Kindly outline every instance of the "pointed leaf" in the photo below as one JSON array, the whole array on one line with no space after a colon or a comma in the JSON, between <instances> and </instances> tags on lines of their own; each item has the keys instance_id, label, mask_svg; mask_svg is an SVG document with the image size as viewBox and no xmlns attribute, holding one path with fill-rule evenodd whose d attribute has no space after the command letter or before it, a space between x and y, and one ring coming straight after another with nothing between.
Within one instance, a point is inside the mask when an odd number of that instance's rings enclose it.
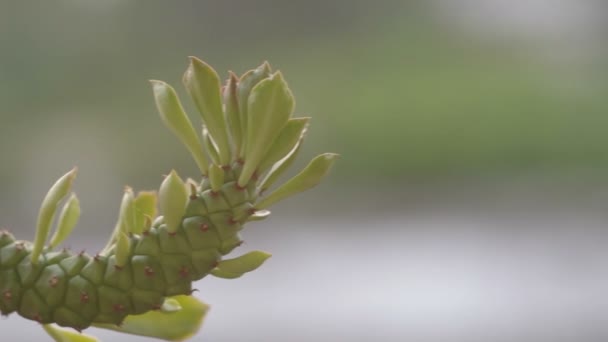
<instances>
[{"instance_id":1,"label":"pointed leaf","mask_svg":"<svg viewBox=\"0 0 608 342\"><path fill-rule=\"evenodd\" d=\"M203 139L203 144L212 161L216 164L220 164L220 158L217 145L216 144L213 140L209 133L208 129L204 126L203 127L202 133Z\"/></svg>"},{"instance_id":2,"label":"pointed leaf","mask_svg":"<svg viewBox=\"0 0 608 342\"><path fill-rule=\"evenodd\" d=\"M243 135L241 131L241 126L237 95L237 91L238 77L233 72L229 72L229 78L223 92L223 96L228 129L231 134L234 152L234 156L239 156L243 139Z\"/></svg>"},{"instance_id":3,"label":"pointed leaf","mask_svg":"<svg viewBox=\"0 0 608 342\"><path fill-rule=\"evenodd\" d=\"M134 203L135 207L135 226L132 232L136 234L141 234L145 229L147 219L151 222L152 218L155 218L157 214L157 202L158 200L156 192L152 191L143 191L138 193Z\"/></svg>"},{"instance_id":4,"label":"pointed leaf","mask_svg":"<svg viewBox=\"0 0 608 342\"><path fill-rule=\"evenodd\" d=\"M64 205L60 214L55 232L51 238L49 245L50 249L53 249L63 242L70 235L77 223L79 219L80 215L80 204L78 199L74 193L73 193Z\"/></svg>"},{"instance_id":5,"label":"pointed leaf","mask_svg":"<svg viewBox=\"0 0 608 342\"><path fill-rule=\"evenodd\" d=\"M253 251L233 259L229 259L220 261L217 267L212 270L211 274L217 277L229 279L237 278L248 272L250 272L260 267L271 255L271 254L261 251Z\"/></svg>"},{"instance_id":6,"label":"pointed leaf","mask_svg":"<svg viewBox=\"0 0 608 342\"><path fill-rule=\"evenodd\" d=\"M35 238L30 256L33 264L36 264L43 249L49 234L51 224L53 220L59 203L70 191L72 184L77 172L77 168L74 168L57 180L47 193L43 200L39 211Z\"/></svg>"},{"instance_id":7,"label":"pointed leaf","mask_svg":"<svg viewBox=\"0 0 608 342\"><path fill-rule=\"evenodd\" d=\"M211 187L212 191L217 192L219 191L224 183L224 172L222 168L214 164L213 163L210 167L209 172L209 178L211 185Z\"/></svg>"},{"instance_id":8,"label":"pointed leaf","mask_svg":"<svg viewBox=\"0 0 608 342\"><path fill-rule=\"evenodd\" d=\"M98 327L135 335L151 337L161 339L167 341L184 341L197 333L209 308L209 306L192 296L181 295L170 298L177 301L181 307L181 310L172 312L164 312L160 310L152 311L139 315L127 316L120 327L112 324L93 324Z\"/></svg>"},{"instance_id":9,"label":"pointed leaf","mask_svg":"<svg viewBox=\"0 0 608 342\"><path fill-rule=\"evenodd\" d=\"M264 209L281 200L292 195L309 189L317 185L329 172L338 156L337 154L325 153L314 158L305 169L281 186L261 201L254 206L259 209Z\"/></svg>"},{"instance_id":10,"label":"pointed leaf","mask_svg":"<svg viewBox=\"0 0 608 342\"><path fill-rule=\"evenodd\" d=\"M126 233L122 231L118 233L115 251L116 266L123 267L126 263L131 255L130 250L131 245L130 240Z\"/></svg>"},{"instance_id":11,"label":"pointed leaf","mask_svg":"<svg viewBox=\"0 0 608 342\"><path fill-rule=\"evenodd\" d=\"M238 184L243 187L246 186L262 159L282 129L286 124L294 109L294 99L280 72L278 72L270 77L263 80L256 85L252 90L248 100L248 124L245 160L242 172L238 180Z\"/></svg>"},{"instance_id":12,"label":"pointed leaf","mask_svg":"<svg viewBox=\"0 0 608 342\"><path fill-rule=\"evenodd\" d=\"M130 187L126 187L123 196L120 208L119 219L119 223L121 231L125 233L130 233L134 232L135 222L135 200L133 192Z\"/></svg>"},{"instance_id":13,"label":"pointed leaf","mask_svg":"<svg viewBox=\"0 0 608 342\"><path fill-rule=\"evenodd\" d=\"M43 324L43 329L53 338L55 342L100 342L97 338L77 332L72 329L68 329L59 327L53 324Z\"/></svg>"},{"instance_id":14,"label":"pointed leaf","mask_svg":"<svg viewBox=\"0 0 608 342\"><path fill-rule=\"evenodd\" d=\"M291 151L291 152L282 159L274 164L271 169L260 183L259 189L259 193L261 194L273 185L288 168L292 165L296 158L302 144L302 138Z\"/></svg>"},{"instance_id":15,"label":"pointed leaf","mask_svg":"<svg viewBox=\"0 0 608 342\"><path fill-rule=\"evenodd\" d=\"M220 158L220 162L224 165L230 164L230 149L226 124L223 113L220 92L220 81L216 71L207 64L196 57L190 57L190 64L183 78L183 82L186 87L196 106L218 147Z\"/></svg>"},{"instance_id":16,"label":"pointed leaf","mask_svg":"<svg viewBox=\"0 0 608 342\"><path fill-rule=\"evenodd\" d=\"M190 120L187 116L173 88L164 82L153 80L151 82L157 106L164 124L175 134L188 150L194 159L202 174L206 174L209 163L202 150L199 139Z\"/></svg>"},{"instance_id":17,"label":"pointed leaf","mask_svg":"<svg viewBox=\"0 0 608 342\"><path fill-rule=\"evenodd\" d=\"M256 85L262 80L270 76L271 74L271 68L267 61L254 70L250 70L240 77L237 87L237 96L239 112L239 116L241 125L242 145L240 147L240 152L239 157L243 160L246 149L248 126L248 99L253 88Z\"/></svg>"},{"instance_id":18,"label":"pointed leaf","mask_svg":"<svg viewBox=\"0 0 608 342\"><path fill-rule=\"evenodd\" d=\"M290 153L305 133L310 118L293 118L288 120L287 124L283 128L258 167L258 172L262 173L268 170L274 164Z\"/></svg>"},{"instance_id":19,"label":"pointed leaf","mask_svg":"<svg viewBox=\"0 0 608 342\"><path fill-rule=\"evenodd\" d=\"M164 220L167 226L167 230L172 233L176 231L181 224L182 217L186 210L188 196L186 188L184 183L173 169L170 174L165 178L160 187L159 194L159 202L161 214L164 216Z\"/></svg>"}]
</instances>

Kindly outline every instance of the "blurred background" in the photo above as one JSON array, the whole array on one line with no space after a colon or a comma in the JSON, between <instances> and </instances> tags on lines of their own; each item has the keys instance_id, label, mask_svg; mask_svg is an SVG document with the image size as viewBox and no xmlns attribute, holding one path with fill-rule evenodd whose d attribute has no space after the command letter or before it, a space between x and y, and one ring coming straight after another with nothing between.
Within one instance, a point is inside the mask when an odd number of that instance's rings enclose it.
<instances>
[{"instance_id":1,"label":"blurred background","mask_svg":"<svg viewBox=\"0 0 608 342\"><path fill-rule=\"evenodd\" d=\"M196 341L608 341L608 119L608 3L590 0L470 0L366 1L361 0L251 1L55 0L57 1L0 1L0 222L21 238L32 240L38 207L50 184L74 165L80 168L75 188L81 200L84 215L68 246L93 253L103 246L115 222L124 184L139 189L157 189L162 175L175 167L181 175L196 175L196 167L185 150L160 123L147 79L162 79L176 86L193 119L197 116L179 81L191 54L206 60L225 78L229 69L241 74L266 60L284 73L297 99L296 115L312 116L312 123L298 167L318 153L330 151L343 155L331 176L321 187L275 206L273 217L244 231L246 245L238 251L261 248L275 256L259 270L236 281L207 278L197 283L197 295L213 307ZM48 340L38 325L13 315L0 321L2 341ZM142 341L146 339L93 329L89 331L107 341Z\"/></svg>"}]
</instances>

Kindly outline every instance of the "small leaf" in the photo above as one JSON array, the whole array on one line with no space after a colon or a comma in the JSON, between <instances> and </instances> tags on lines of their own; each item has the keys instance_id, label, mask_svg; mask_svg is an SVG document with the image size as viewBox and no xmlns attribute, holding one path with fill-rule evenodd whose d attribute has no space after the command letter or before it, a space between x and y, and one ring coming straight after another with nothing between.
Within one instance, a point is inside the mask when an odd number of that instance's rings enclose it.
<instances>
[{"instance_id":1,"label":"small leaf","mask_svg":"<svg viewBox=\"0 0 608 342\"><path fill-rule=\"evenodd\" d=\"M224 89L223 95L225 107L225 110L228 128L231 134L234 147L234 152L235 156L239 156L244 134L241 131L241 126L237 95L237 91L238 77L232 72L230 72L228 81Z\"/></svg>"},{"instance_id":2,"label":"small leaf","mask_svg":"<svg viewBox=\"0 0 608 342\"><path fill-rule=\"evenodd\" d=\"M92 336L79 333L71 329L62 328L57 326L53 324L43 324L43 329L53 338L55 342L99 342L99 340Z\"/></svg>"},{"instance_id":3,"label":"small leaf","mask_svg":"<svg viewBox=\"0 0 608 342\"><path fill-rule=\"evenodd\" d=\"M116 262L116 266L123 267L126 263L131 255L130 250L131 245L129 237L122 231L120 231L117 237L115 253Z\"/></svg>"},{"instance_id":4,"label":"small leaf","mask_svg":"<svg viewBox=\"0 0 608 342\"><path fill-rule=\"evenodd\" d=\"M310 118L293 118L288 120L287 124L283 128L278 136L272 144L258 168L258 172L262 173L268 170L274 164L290 153L292 149L296 146L303 136L307 128Z\"/></svg>"},{"instance_id":5,"label":"small leaf","mask_svg":"<svg viewBox=\"0 0 608 342\"><path fill-rule=\"evenodd\" d=\"M127 316L120 326L112 324L93 324L97 327L135 335L143 336L161 339L167 341L183 341L191 337L198 332L209 309L208 305L200 301L193 296L181 295L170 298L177 301L181 308L181 310L170 312L164 312L160 310L152 311L139 315L135 315Z\"/></svg>"},{"instance_id":6,"label":"small leaf","mask_svg":"<svg viewBox=\"0 0 608 342\"><path fill-rule=\"evenodd\" d=\"M176 135L192 155L202 174L206 174L209 163L202 150L199 139L190 120L187 116L173 88L164 82L153 80L151 82L157 106L164 124Z\"/></svg>"},{"instance_id":7,"label":"small leaf","mask_svg":"<svg viewBox=\"0 0 608 342\"><path fill-rule=\"evenodd\" d=\"M270 76L271 74L271 68L267 61L254 70L250 70L243 75L241 77L237 85L237 96L239 112L239 116L241 125L242 145L239 147L241 152L239 156L242 160L246 151L247 136L248 128L248 99L253 88L262 80Z\"/></svg>"},{"instance_id":8,"label":"small leaf","mask_svg":"<svg viewBox=\"0 0 608 342\"><path fill-rule=\"evenodd\" d=\"M282 159L275 163L265 177L260 183L259 192L262 193L272 186L288 168L292 165L296 158L300 149L302 138L291 151Z\"/></svg>"},{"instance_id":9,"label":"small leaf","mask_svg":"<svg viewBox=\"0 0 608 342\"><path fill-rule=\"evenodd\" d=\"M167 230L171 233L175 232L181 224L182 217L186 210L188 196L186 188L184 183L173 169L170 174L165 178L160 187L159 194L160 210L167 226Z\"/></svg>"},{"instance_id":10,"label":"small leaf","mask_svg":"<svg viewBox=\"0 0 608 342\"><path fill-rule=\"evenodd\" d=\"M190 57L190 65L183 77L183 82L186 87L205 123L208 128L211 135L217 144L222 165L228 165L230 162L230 150L225 119L223 113L220 92L220 84L219 77L214 69L204 62L195 57Z\"/></svg>"},{"instance_id":11,"label":"small leaf","mask_svg":"<svg viewBox=\"0 0 608 342\"><path fill-rule=\"evenodd\" d=\"M253 251L233 259L229 259L220 261L217 267L212 270L211 274L217 277L228 279L237 278L248 272L250 272L260 267L271 255L271 254L261 251Z\"/></svg>"},{"instance_id":12,"label":"small leaf","mask_svg":"<svg viewBox=\"0 0 608 342\"><path fill-rule=\"evenodd\" d=\"M64 205L60 214L55 232L51 238L49 245L50 249L53 249L63 242L71 233L76 225L79 219L81 211L80 210L80 204L78 199L74 193L73 193Z\"/></svg>"},{"instance_id":13,"label":"small leaf","mask_svg":"<svg viewBox=\"0 0 608 342\"><path fill-rule=\"evenodd\" d=\"M40 255L43 249L49 234L51 224L53 220L59 203L70 191L72 184L77 172L77 168L74 168L57 180L47 193L41 205L38 216L36 233L30 257L33 264L37 264Z\"/></svg>"},{"instance_id":14,"label":"small leaf","mask_svg":"<svg viewBox=\"0 0 608 342\"><path fill-rule=\"evenodd\" d=\"M135 225L133 233L137 234L141 234L145 230L146 224L146 220L149 220L151 224L152 218L155 218L157 214L157 204L158 200L156 192L152 191L140 191L135 199Z\"/></svg>"},{"instance_id":15,"label":"small leaf","mask_svg":"<svg viewBox=\"0 0 608 342\"><path fill-rule=\"evenodd\" d=\"M130 187L126 187L123 196L120 208L119 219L119 224L121 231L126 233L130 233L134 232L135 228L135 201L133 192Z\"/></svg>"},{"instance_id":16,"label":"small leaf","mask_svg":"<svg viewBox=\"0 0 608 342\"><path fill-rule=\"evenodd\" d=\"M245 159L242 171L239 177L238 182L239 186L245 187L261 161L282 129L286 124L294 109L294 100L292 94L279 71L273 75L259 82L252 90L248 100L248 126Z\"/></svg>"},{"instance_id":17,"label":"small leaf","mask_svg":"<svg viewBox=\"0 0 608 342\"><path fill-rule=\"evenodd\" d=\"M224 183L224 172L222 168L217 165L213 164L210 166L209 173L209 178L211 186L212 191L216 192L220 191L221 188Z\"/></svg>"},{"instance_id":18,"label":"small leaf","mask_svg":"<svg viewBox=\"0 0 608 342\"><path fill-rule=\"evenodd\" d=\"M337 154L326 153L316 157L307 165L305 169L281 186L261 201L254 206L258 209L264 209L281 200L287 197L314 187L328 174L338 156Z\"/></svg>"},{"instance_id":19,"label":"small leaf","mask_svg":"<svg viewBox=\"0 0 608 342\"><path fill-rule=\"evenodd\" d=\"M113 231L103 250L99 253L102 255L107 255L112 249L119 238L119 233L133 233L137 232L139 228L136 228L136 223L137 219L136 217L135 200L133 196L133 192L130 187L126 187L121 202L118 219Z\"/></svg>"},{"instance_id":20,"label":"small leaf","mask_svg":"<svg viewBox=\"0 0 608 342\"><path fill-rule=\"evenodd\" d=\"M213 140L209 133L208 129L204 126L203 127L202 133L203 139L203 144L212 161L216 164L220 164L220 158L217 145L216 144Z\"/></svg>"}]
</instances>

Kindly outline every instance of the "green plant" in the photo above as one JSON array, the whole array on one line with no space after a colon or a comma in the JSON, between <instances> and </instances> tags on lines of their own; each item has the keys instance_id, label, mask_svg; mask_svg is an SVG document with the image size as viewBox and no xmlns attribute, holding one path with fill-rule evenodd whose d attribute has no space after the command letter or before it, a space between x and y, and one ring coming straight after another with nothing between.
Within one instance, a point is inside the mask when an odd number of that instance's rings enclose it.
<instances>
[{"instance_id":1,"label":"green plant","mask_svg":"<svg viewBox=\"0 0 608 342\"><path fill-rule=\"evenodd\" d=\"M216 71L199 59L191 57L191 62L182 80L204 121L201 141L172 87L161 81L151 81L156 103L163 121L188 149L200 169L202 181L182 180L174 170L166 176L158 192L140 192L136 196L131 188L125 189L116 226L105 248L95 256L56 249L72 231L80 215L79 200L70 190L77 169L70 170L52 186L41 205L34 242L18 241L8 232L0 232L0 311L5 315L15 312L25 318L39 322L56 341L87 341L96 339L57 326L69 327L80 331L92 325L124 332L170 340L184 340L198 331L208 307L191 296L192 282L209 274L223 278L236 278L259 267L271 254L257 250L231 259L222 259L242 243L239 233L247 221L266 219L270 213L267 209L276 202L317 185L328 173L338 155L327 153L314 158L306 168L287 182L275 188L274 184L295 159L308 125L309 118L292 118L294 99L280 72L273 73L267 62L239 78L232 73L222 89ZM58 218L54 234L48 238L57 209L65 201Z\"/></svg>"}]
</instances>

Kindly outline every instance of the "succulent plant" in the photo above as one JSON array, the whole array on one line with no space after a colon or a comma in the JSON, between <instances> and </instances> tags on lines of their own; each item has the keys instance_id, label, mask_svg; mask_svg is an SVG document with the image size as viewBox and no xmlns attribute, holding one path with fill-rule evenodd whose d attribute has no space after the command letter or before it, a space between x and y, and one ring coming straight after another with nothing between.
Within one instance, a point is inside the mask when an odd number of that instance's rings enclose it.
<instances>
[{"instance_id":1,"label":"succulent plant","mask_svg":"<svg viewBox=\"0 0 608 342\"><path fill-rule=\"evenodd\" d=\"M17 240L10 232L0 232L0 312L4 315L16 312L22 317L39 322L55 341L96 341L94 337L81 334L82 330L94 326L172 341L186 339L197 332L208 307L191 295L192 282L209 275L224 278L237 278L260 267L271 254L254 251L232 258L223 258L243 243L240 233L247 221L264 220L270 213L267 209L280 200L315 186L328 174L338 155L329 153L317 156L298 174L278 187L272 187L297 156L308 125L309 118L293 118L294 98L280 72L273 72L267 62L237 78L232 72L223 88L216 72L202 60L192 57L182 80L204 123L200 137L183 108L173 87L161 81L151 81L154 97L162 120L190 152L202 176L200 180L183 179L173 170L164 179L157 192L135 192L125 188L116 225L106 246L96 255L55 249L70 235L80 216L79 200L70 190L78 170L73 169L57 180L44 198L39 212L36 235L33 242ZM53 221L63 201L54 233L49 239Z\"/></svg>"}]
</instances>

